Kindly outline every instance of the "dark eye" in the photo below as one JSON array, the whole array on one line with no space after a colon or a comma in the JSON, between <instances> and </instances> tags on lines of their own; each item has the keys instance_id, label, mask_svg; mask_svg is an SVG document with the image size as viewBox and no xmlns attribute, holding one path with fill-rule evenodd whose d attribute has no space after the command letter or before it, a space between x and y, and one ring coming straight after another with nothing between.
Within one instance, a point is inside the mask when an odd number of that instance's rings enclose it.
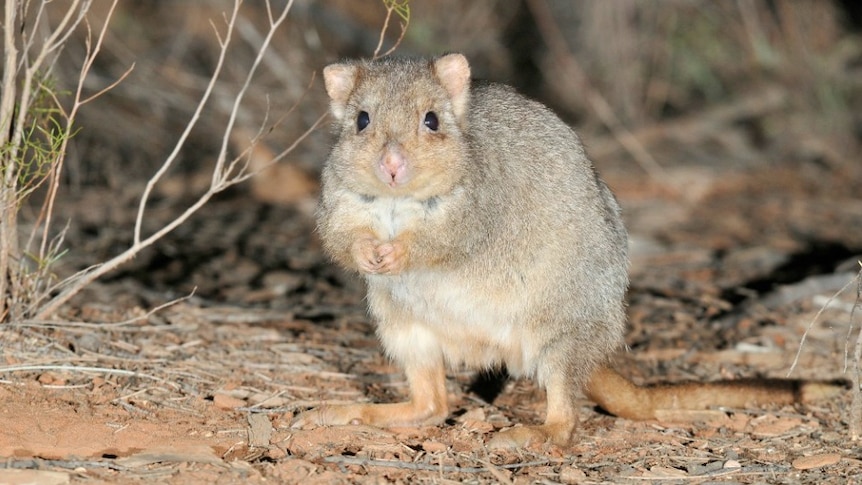
<instances>
[{"instance_id":1,"label":"dark eye","mask_svg":"<svg viewBox=\"0 0 862 485\"><path fill-rule=\"evenodd\" d=\"M360 132L366 128L370 123L370 118L369 114L365 111L360 111L357 117L357 130Z\"/></svg>"},{"instance_id":2,"label":"dark eye","mask_svg":"<svg viewBox=\"0 0 862 485\"><path fill-rule=\"evenodd\" d=\"M439 122L437 117L434 112L430 111L426 113L424 120L424 125L432 131L436 132L439 127Z\"/></svg>"}]
</instances>

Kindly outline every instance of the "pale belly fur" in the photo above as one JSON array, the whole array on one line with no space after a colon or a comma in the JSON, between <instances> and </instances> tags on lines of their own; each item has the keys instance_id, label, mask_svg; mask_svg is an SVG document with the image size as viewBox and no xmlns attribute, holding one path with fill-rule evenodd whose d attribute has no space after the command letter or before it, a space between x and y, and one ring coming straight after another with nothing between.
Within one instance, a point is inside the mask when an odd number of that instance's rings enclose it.
<instances>
[{"instance_id":1,"label":"pale belly fur","mask_svg":"<svg viewBox=\"0 0 862 485\"><path fill-rule=\"evenodd\" d=\"M410 355L415 360L418 354L426 353L430 360L438 353L453 367L465 367L469 369L490 369L504 364L511 375L532 375L535 371L534 358L538 350L534 337L535 333L527 331L524 300L474 284L464 285L450 274L428 270L419 270L396 276L369 276L369 302L372 312L381 324L380 332L388 351L397 358L398 354Z\"/></svg>"}]
</instances>

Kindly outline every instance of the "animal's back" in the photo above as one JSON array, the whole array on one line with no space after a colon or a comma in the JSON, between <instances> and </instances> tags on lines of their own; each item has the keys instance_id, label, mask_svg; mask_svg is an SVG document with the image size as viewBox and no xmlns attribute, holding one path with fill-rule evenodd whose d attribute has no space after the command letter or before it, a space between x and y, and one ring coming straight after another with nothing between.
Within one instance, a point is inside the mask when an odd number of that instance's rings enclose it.
<instances>
[{"instance_id":1,"label":"animal's back","mask_svg":"<svg viewBox=\"0 0 862 485\"><path fill-rule=\"evenodd\" d=\"M500 264L511 264L530 281L528 287L551 304L570 310L564 318L579 317L609 319L616 335L614 345L618 344L624 329L623 301L627 285L627 239L618 204L608 188L598 177L577 135L551 111L539 103L523 97L507 86L495 84L479 84L472 89L468 139L472 157L481 167L485 178L482 183L494 188L484 191L487 213L496 213L494 249L486 257Z\"/></svg>"}]
</instances>

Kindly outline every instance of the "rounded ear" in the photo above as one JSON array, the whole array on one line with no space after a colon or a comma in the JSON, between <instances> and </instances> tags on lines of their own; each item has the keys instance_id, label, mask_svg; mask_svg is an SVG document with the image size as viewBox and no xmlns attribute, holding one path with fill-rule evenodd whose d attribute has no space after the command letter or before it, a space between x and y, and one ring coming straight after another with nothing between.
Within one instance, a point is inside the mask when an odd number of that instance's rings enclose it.
<instances>
[{"instance_id":1,"label":"rounded ear","mask_svg":"<svg viewBox=\"0 0 862 485\"><path fill-rule=\"evenodd\" d=\"M440 82L451 98L456 116L461 117L465 115L469 101L470 69L467 59L461 54L455 53L445 55L435 60L433 65L435 74Z\"/></svg>"},{"instance_id":2,"label":"rounded ear","mask_svg":"<svg viewBox=\"0 0 862 485\"><path fill-rule=\"evenodd\" d=\"M343 118L345 106L350 95L355 87L358 70L357 66L348 64L333 64L326 66L323 70L324 84L331 101L330 109L335 118L339 120Z\"/></svg>"}]
</instances>

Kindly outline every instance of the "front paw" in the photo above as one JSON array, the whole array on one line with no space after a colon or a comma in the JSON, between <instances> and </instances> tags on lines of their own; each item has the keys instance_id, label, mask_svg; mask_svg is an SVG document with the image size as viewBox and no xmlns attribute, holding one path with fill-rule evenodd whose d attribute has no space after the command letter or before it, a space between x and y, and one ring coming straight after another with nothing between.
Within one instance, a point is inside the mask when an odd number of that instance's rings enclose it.
<instances>
[{"instance_id":1,"label":"front paw","mask_svg":"<svg viewBox=\"0 0 862 485\"><path fill-rule=\"evenodd\" d=\"M360 271L369 274L386 274L391 275L400 273L405 268L407 260L407 253L405 245L397 240L383 243L378 240L371 237L363 237L355 241L351 250L352 255Z\"/></svg>"},{"instance_id":2,"label":"front paw","mask_svg":"<svg viewBox=\"0 0 862 485\"><path fill-rule=\"evenodd\" d=\"M379 240L369 236L370 237L361 237L354 242L351 248L351 254L360 271L369 274L377 274L380 263L380 259L377 252L377 247L381 244Z\"/></svg>"},{"instance_id":3,"label":"front paw","mask_svg":"<svg viewBox=\"0 0 862 485\"><path fill-rule=\"evenodd\" d=\"M389 242L377 246L377 252L379 259L379 263L378 274L388 274L393 275L401 273L405 269L407 261L407 253L405 245L397 240Z\"/></svg>"}]
</instances>

